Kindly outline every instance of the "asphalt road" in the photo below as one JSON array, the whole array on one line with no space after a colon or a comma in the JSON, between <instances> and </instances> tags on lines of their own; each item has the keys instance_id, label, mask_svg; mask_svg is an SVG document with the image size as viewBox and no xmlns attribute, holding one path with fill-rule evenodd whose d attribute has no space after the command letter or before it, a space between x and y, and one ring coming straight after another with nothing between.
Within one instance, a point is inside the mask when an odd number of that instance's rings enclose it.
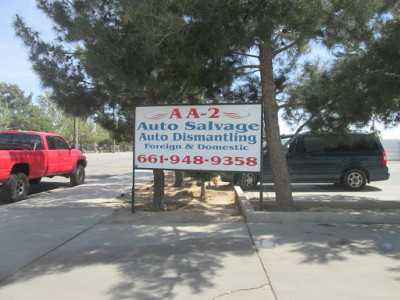
<instances>
[{"instance_id":1,"label":"asphalt road","mask_svg":"<svg viewBox=\"0 0 400 300\"><path fill-rule=\"evenodd\" d=\"M294 198L315 197L331 197L334 195L339 200L344 200L357 198L391 200L396 200L400 201L400 191L398 187L400 186L400 161L390 161L388 164L391 176L388 181L373 182L369 184L361 191L349 192L342 187L331 184L293 184L292 190ZM121 153L87 153L88 165L86 169L86 184L93 183L113 176L120 175L132 172L133 168L133 152L123 152ZM56 189L64 189L70 187L70 183L69 178L58 177L52 178L43 178L39 185L31 184L28 198L34 197L44 193L48 193ZM274 197L274 188L272 184L264 184L264 187L267 191L267 197ZM148 176L150 171L142 170L136 172L136 178L144 175ZM0 206L7 203L3 194L0 190ZM258 193L258 189L254 189L248 193Z\"/></svg>"}]
</instances>

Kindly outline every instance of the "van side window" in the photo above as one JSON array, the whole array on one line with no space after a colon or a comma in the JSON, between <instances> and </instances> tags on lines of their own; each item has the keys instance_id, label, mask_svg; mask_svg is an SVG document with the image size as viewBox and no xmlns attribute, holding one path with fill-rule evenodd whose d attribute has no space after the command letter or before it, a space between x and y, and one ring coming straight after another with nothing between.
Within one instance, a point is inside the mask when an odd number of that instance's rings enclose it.
<instances>
[{"instance_id":1,"label":"van side window","mask_svg":"<svg viewBox=\"0 0 400 300\"><path fill-rule=\"evenodd\" d=\"M343 152L350 151L350 146L347 138L344 138L338 135L329 135L325 136L324 137L324 152L330 153L331 152Z\"/></svg>"},{"instance_id":2,"label":"van side window","mask_svg":"<svg viewBox=\"0 0 400 300\"><path fill-rule=\"evenodd\" d=\"M318 153L323 152L323 144L321 138L316 136L305 136L304 139L304 152L307 153Z\"/></svg>"},{"instance_id":3,"label":"van side window","mask_svg":"<svg viewBox=\"0 0 400 300\"><path fill-rule=\"evenodd\" d=\"M375 151L380 150L380 145L378 139L374 135L360 134L347 134L343 135L325 135L321 137L323 145L323 152L327 153L338 152L350 152ZM305 148L305 152L319 152L314 150L316 149L315 141L310 141L310 138L315 139L318 137L304 137Z\"/></svg>"}]
</instances>

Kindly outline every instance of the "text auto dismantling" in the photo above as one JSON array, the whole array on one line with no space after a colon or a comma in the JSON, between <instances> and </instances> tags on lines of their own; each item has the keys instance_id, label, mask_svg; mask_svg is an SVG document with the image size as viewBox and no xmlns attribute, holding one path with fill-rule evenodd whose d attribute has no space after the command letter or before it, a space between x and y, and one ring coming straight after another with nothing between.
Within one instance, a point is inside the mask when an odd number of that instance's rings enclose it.
<instances>
[{"instance_id":1,"label":"text auto dismantling","mask_svg":"<svg viewBox=\"0 0 400 300\"><path fill-rule=\"evenodd\" d=\"M191 134L174 132L172 136L172 141L202 141L233 142L246 142L249 144L255 144L257 140L256 135L250 135L242 134L251 131L259 131L260 124L254 123L249 124L245 123L234 124L230 123L215 123L211 121L207 123L186 122L184 130L188 131L192 130L205 131L232 131L221 134ZM167 124L163 122L159 124L149 124L142 121L137 128L137 130L150 131L161 131L166 130L175 131L179 129L178 124L173 123ZM167 134L153 133L152 134L144 132L140 134L139 141L167 141L169 138ZM224 150L241 150L234 147L225 146ZM199 147L201 147L200 143Z\"/></svg>"}]
</instances>

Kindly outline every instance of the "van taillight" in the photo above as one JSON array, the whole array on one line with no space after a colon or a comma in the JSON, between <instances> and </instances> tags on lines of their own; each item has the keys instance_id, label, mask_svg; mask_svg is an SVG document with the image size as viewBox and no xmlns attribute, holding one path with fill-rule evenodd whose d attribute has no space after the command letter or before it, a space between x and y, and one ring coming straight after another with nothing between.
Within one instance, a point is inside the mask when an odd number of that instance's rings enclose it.
<instances>
[{"instance_id":1,"label":"van taillight","mask_svg":"<svg viewBox=\"0 0 400 300\"><path fill-rule=\"evenodd\" d=\"M382 152L382 162L385 167L387 164L387 157L386 152Z\"/></svg>"}]
</instances>

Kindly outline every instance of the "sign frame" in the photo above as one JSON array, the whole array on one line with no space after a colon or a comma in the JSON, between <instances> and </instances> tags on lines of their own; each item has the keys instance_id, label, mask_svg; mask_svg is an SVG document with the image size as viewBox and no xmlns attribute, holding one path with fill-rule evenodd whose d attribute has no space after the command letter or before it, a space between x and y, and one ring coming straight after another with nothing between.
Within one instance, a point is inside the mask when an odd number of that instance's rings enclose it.
<instances>
[{"instance_id":1,"label":"sign frame","mask_svg":"<svg viewBox=\"0 0 400 300\"><path fill-rule=\"evenodd\" d=\"M239 104L201 104L153 105L149 106L143 105L134 107L133 154L132 214L134 212L134 177L135 169L155 169L181 171L214 172L259 173L262 179L263 147L263 103ZM218 153L210 155L203 151L214 151L215 148ZM195 138L199 139L204 144L196 143ZM238 155L226 154L231 152L240 154ZM178 141L183 143L172 144ZM176 154L177 150L181 151Z\"/></svg>"},{"instance_id":2,"label":"sign frame","mask_svg":"<svg viewBox=\"0 0 400 300\"><path fill-rule=\"evenodd\" d=\"M262 104L201 104L199 105L169 105L139 106L135 107L134 150L134 169L154 169L192 171L241 172L259 172L262 155Z\"/></svg>"}]
</instances>

